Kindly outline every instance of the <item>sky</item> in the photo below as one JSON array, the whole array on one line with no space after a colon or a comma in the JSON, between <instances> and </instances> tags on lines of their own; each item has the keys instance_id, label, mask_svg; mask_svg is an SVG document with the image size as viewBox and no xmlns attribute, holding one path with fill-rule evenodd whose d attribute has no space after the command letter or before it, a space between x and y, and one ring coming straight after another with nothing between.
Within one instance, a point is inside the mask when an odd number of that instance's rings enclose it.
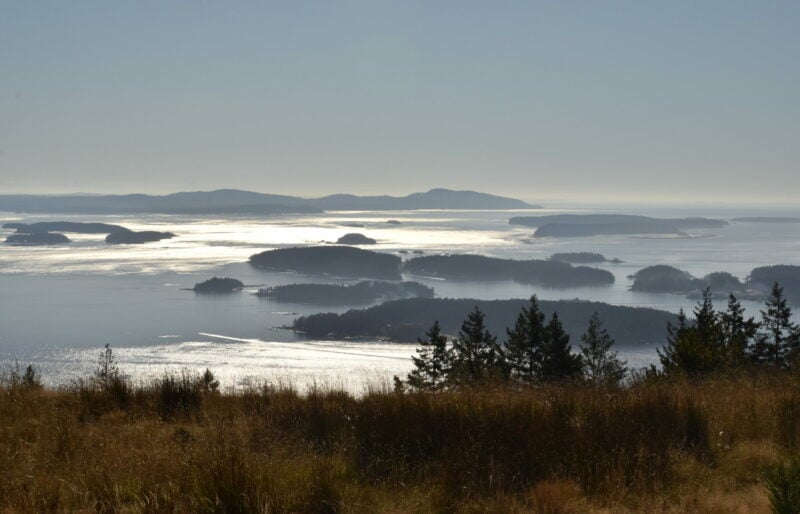
<instances>
[{"instance_id":1,"label":"sky","mask_svg":"<svg viewBox=\"0 0 800 514\"><path fill-rule=\"evenodd\" d=\"M531 200L800 203L800 1L449 1L169 1L0 0L0 193L135 192L158 193L229 188L311 196L337 192L402 194L437 187L479 190Z\"/></svg>"}]
</instances>

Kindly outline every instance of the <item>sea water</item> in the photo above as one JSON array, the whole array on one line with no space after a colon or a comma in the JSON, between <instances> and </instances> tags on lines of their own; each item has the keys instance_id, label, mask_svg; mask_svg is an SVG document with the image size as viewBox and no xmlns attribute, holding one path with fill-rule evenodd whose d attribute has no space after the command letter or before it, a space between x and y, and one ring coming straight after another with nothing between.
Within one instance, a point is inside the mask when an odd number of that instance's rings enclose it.
<instances>
[{"instance_id":1,"label":"sea water","mask_svg":"<svg viewBox=\"0 0 800 514\"><path fill-rule=\"evenodd\" d=\"M343 312L356 306L325 307L282 303L252 295L260 287L303 282L351 283L337 278L266 272L252 268L246 261L251 254L279 247L328 243L349 232L360 232L379 241L369 249L412 258L414 253L474 253L512 259L544 259L556 252L597 252L624 262L598 265L614 273L616 284L606 287L550 289L508 281L469 283L406 276L433 287L438 297L491 299L526 298L536 293L541 299L581 299L670 310L691 309L695 302L679 295L630 292L630 275L647 266L667 263L699 277L714 271L729 271L743 280L753 267L774 264L800 264L800 223L733 223L724 228L689 231L689 237L661 236L621 236L557 239L532 237L533 228L508 225L509 217L567 212L601 212L596 210L341 212L270 217L235 217L146 215L116 216L18 215L0 212L0 222L60 220L113 223L137 230L173 231L178 237L144 245L106 245L103 235L69 234L73 244L48 247L0 246L0 368L35 363L48 385L61 385L92 372L103 344L110 344L123 372L140 381L168 371L211 369L229 386L265 381L290 382L302 388L312 384L349 388L388 387L393 374L407 374L415 346L375 341L310 341L286 328L297 316L319 312ZM799 212L766 210L642 210L628 212L669 217L701 215L725 219L740 216L799 216ZM244 291L228 295L198 295L187 289L213 276L238 278L247 285ZM622 352L633 366L646 365L656 360L654 348ZM743 302L750 313L757 315L761 304ZM0 229L2 239L13 231Z\"/></svg>"}]
</instances>

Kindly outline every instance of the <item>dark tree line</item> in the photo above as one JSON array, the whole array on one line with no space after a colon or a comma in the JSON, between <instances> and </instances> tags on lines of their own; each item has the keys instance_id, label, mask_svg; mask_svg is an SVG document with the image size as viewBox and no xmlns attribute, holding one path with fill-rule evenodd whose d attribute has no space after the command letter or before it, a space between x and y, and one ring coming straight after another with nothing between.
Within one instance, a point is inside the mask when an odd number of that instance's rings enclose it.
<instances>
[{"instance_id":1,"label":"dark tree line","mask_svg":"<svg viewBox=\"0 0 800 514\"><path fill-rule=\"evenodd\" d=\"M510 381L526 384L537 384L569 380L585 382L594 385L619 385L629 372L625 364L612 349L614 342L595 312L581 340L580 353L572 353L569 336L565 331L556 312L547 320L534 295L527 306L522 308L513 327L506 329L507 339L503 345L485 328L484 315L477 307L469 314L457 336L450 342L436 322L419 342L418 354L413 358L414 368L408 376L406 384L414 389L435 391L489 382ZM714 308L710 289L706 289L694 310L691 321L681 309L677 324L667 324L667 344L658 351L662 370L653 367L647 373L670 375L685 374L694 376L752 368L800 369L800 326L792 321L792 312L780 286L775 283L759 320L745 316L744 308L733 294L729 296L726 309L720 312Z\"/></svg>"},{"instance_id":2,"label":"dark tree line","mask_svg":"<svg viewBox=\"0 0 800 514\"><path fill-rule=\"evenodd\" d=\"M618 384L627 373L625 365L611 349L614 342L602 325L598 315L593 315L583 336L580 355L572 352L569 335L565 331L556 312L547 320L534 295L527 306L522 308L513 328L506 328L507 338L503 345L485 327L483 314L476 306L464 321L456 338L451 341L441 333L438 321L428 330L424 339L420 339L417 355L412 358L415 367L408 376L407 383L413 389L434 391L489 382L510 381L532 384L570 380L585 380L593 384L602 385Z\"/></svg>"},{"instance_id":3,"label":"dark tree line","mask_svg":"<svg viewBox=\"0 0 800 514\"><path fill-rule=\"evenodd\" d=\"M659 353L663 373L682 373L692 375L729 371L751 367L770 367L778 369L798 369L800 365L800 326L792 322L792 313L781 287L775 283L758 321L752 317L745 317L742 306L733 294L729 295L726 311L716 311L712 302L710 289L706 289L693 312L694 320L690 323L683 311L679 314L678 325L668 325L668 343Z\"/></svg>"}]
</instances>

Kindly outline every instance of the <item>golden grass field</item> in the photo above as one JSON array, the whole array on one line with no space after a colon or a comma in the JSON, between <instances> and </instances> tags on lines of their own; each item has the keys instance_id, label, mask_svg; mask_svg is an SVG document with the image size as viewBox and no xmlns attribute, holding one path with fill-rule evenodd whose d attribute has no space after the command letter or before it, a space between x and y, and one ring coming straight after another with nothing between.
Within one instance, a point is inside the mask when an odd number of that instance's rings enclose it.
<instances>
[{"instance_id":1,"label":"golden grass field","mask_svg":"<svg viewBox=\"0 0 800 514\"><path fill-rule=\"evenodd\" d=\"M770 512L769 498L761 476L764 470L791 457L800 444L800 377L778 372L691 381L641 380L622 390L601 390L571 384L524 389L503 386L439 393L376 392L357 398L340 391L314 391L300 395L289 388L253 387L244 391L220 393L203 390L190 375L167 377L144 386L86 382L58 391L6 382L0 391L0 512L131 512L392 513L447 512L747 513Z\"/></svg>"}]
</instances>

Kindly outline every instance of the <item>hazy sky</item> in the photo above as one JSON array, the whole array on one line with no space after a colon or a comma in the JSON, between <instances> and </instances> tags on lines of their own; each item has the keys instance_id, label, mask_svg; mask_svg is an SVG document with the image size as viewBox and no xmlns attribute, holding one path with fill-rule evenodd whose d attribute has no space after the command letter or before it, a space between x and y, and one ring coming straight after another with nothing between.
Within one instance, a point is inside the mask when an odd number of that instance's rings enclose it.
<instances>
[{"instance_id":1,"label":"hazy sky","mask_svg":"<svg viewBox=\"0 0 800 514\"><path fill-rule=\"evenodd\" d=\"M526 198L712 199L800 202L800 1L790 1L484 1L287 1L277 2L0 0L0 192L166 192L227 187L307 195L335 192L403 193L435 187L469 188Z\"/></svg>"}]
</instances>

